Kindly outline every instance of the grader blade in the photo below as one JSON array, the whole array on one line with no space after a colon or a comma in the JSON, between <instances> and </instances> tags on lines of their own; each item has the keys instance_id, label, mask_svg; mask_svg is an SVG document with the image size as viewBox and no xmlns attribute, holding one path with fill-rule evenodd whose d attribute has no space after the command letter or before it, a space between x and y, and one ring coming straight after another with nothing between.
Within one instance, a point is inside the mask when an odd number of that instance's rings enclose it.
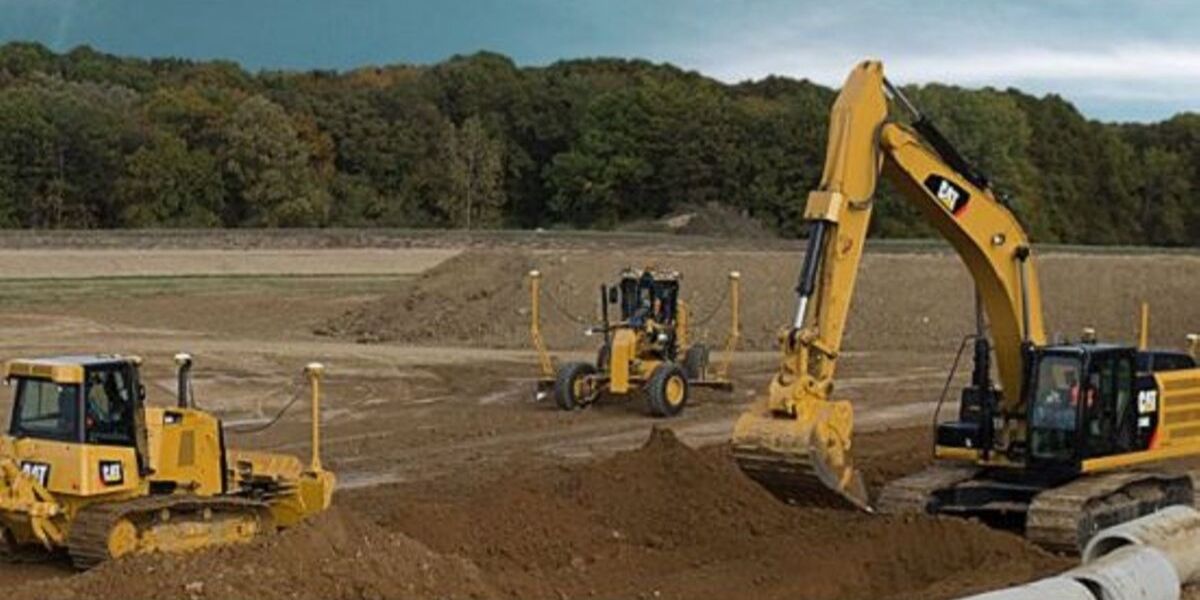
<instances>
[{"instance_id":1,"label":"grader blade","mask_svg":"<svg viewBox=\"0 0 1200 600\"><path fill-rule=\"evenodd\" d=\"M873 512L861 474L853 466L849 452L848 436L833 435L828 423L831 412L850 409L844 402L830 402L810 420L773 413L760 403L742 415L735 425L732 446L733 455L741 470L778 497L789 503L853 509Z\"/></svg>"}]
</instances>

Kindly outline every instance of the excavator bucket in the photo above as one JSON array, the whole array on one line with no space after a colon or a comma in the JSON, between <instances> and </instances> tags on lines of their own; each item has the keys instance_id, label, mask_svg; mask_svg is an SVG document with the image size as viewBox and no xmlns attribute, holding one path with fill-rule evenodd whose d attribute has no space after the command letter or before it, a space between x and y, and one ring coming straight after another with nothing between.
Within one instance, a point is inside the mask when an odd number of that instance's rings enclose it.
<instances>
[{"instance_id":1,"label":"excavator bucket","mask_svg":"<svg viewBox=\"0 0 1200 600\"><path fill-rule=\"evenodd\" d=\"M735 425L732 443L732 450L736 461L743 472L788 503L855 509L873 513L861 474L854 467L851 460L849 439L851 412L850 404L844 401L824 402L808 418L771 412L764 401L759 401L742 415Z\"/></svg>"}]
</instances>

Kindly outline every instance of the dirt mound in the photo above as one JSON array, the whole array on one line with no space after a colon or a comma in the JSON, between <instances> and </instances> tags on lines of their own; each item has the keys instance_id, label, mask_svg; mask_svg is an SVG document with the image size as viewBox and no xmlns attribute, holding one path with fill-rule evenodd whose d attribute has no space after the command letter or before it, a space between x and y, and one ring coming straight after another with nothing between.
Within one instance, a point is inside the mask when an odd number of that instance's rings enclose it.
<instances>
[{"instance_id":1,"label":"dirt mound","mask_svg":"<svg viewBox=\"0 0 1200 600\"><path fill-rule=\"evenodd\" d=\"M654 429L643 447L596 462L567 466L533 468L482 484L458 480L458 491L439 490L436 483L382 486L339 493L334 510L294 529L250 544L178 556L146 556L112 562L80 575L26 584L9 590L15 600L109 598L413 599L430 598L686 598L856 600L864 598L935 599L1021 582L1064 568L1067 562L1043 553L1017 537L962 520L927 517L892 518L783 505L739 472L724 447L695 450L679 442L670 430ZM917 468L915 462L896 463L893 450L912 438L904 431L861 439L868 472Z\"/></svg>"},{"instance_id":2,"label":"dirt mound","mask_svg":"<svg viewBox=\"0 0 1200 600\"><path fill-rule=\"evenodd\" d=\"M511 348L529 348L529 296L525 274L534 267L543 272L543 334L551 350L594 349L598 342L581 334L586 325L597 321L597 286L612 282L623 267L651 264L677 269L683 274L683 297L694 309L695 337L716 346L723 342L728 322L727 274L734 269L742 273L743 349L774 349L780 325L789 322L794 301L792 290L801 256L786 252L684 252L648 254L644 251L569 251L497 250L468 252L447 261L382 298L363 305L329 321L318 332L356 340ZM1200 313L1191 299L1200 296L1200 258L1189 256L1126 256L1049 254L1039 261L1048 333L1077 337L1084 326L1095 326L1102 338L1133 340L1139 303L1144 299L1153 303L1152 336L1155 343L1177 348L1186 332L1200 328ZM869 252L864 259L844 345L851 350L953 350L973 326L972 284L966 270L953 255L942 253L895 254Z\"/></svg>"},{"instance_id":3,"label":"dirt mound","mask_svg":"<svg viewBox=\"0 0 1200 600\"><path fill-rule=\"evenodd\" d=\"M609 598L782 598L831 599L951 597L959 592L1022 581L1061 567L1064 563L1028 545L1018 537L961 520L932 518L891 518L783 505L739 472L723 449L697 451L678 442L669 430L656 429L643 447L593 464L529 472L468 493L405 499L402 488L381 488L356 496L351 502L360 512L373 513L384 529L401 531L436 551L461 555L479 566L486 581L504 596L526 598L604 597Z\"/></svg>"},{"instance_id":4,"label":"dirt mound","mask_svg":"<svg viewBox=\"0 0 1200 600\"><path fill-rule=\"evenodd\" d=\"M147 556L112 562L78 576L33 583L8 591L8 597L16 600L113 598L146 599L254 598L263 600L305 598L339 599L430 598L492 598L497 596L483 583L477 569L464 559L436 554L421 544L402 535L380 531L363 520L336 509L307 524L251 544L174 557Z\"/></svg>"},{"instance_id":5,"label":"dirt mound","mask_svg":"<svg viewBox=\"0 0 1200 600\"><path fill-rule=\"evenodd\" d=\"M469 252L447 260L410 282L404 282L397 292L346 313L319 328L316 333L349 337L362 342L383 341L402 341L408 343L466 343L481 339L516 339L522 329L528 335L528 318L520 313L530 304L524 278L533 264L528 254L508 251L488 252Z\"/></svg>"}]
</instances>

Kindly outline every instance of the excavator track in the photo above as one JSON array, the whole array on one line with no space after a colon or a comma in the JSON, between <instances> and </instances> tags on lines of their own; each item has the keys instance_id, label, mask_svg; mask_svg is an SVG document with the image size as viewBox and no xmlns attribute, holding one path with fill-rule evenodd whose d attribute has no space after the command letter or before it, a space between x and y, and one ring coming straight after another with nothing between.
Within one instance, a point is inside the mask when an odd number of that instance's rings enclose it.
<instances>
[{"instance_id":1,"label":"excavator track","mask_svg":"<svg viewBox=\"0 0 1200 600\"><path fill-rule=\"evenodd\" d=\"M67 546L69 554L75 567L82 570L91 568L105 561L125 555L153 552L182 552L217 545L247 541L258 534L273 529L273 522L268 506L261 501L235 497L203 497L178 495L148 497L127 501L94 504L81 509L72 524Z\"/></svg>"},{"instance_id":2,"label":"excavator track","mask_svg":"<svg viewBox=\"0 0 1200 600\"><path fill-rule=\"evenodd\" d=\"M1036 495L1027 510L1025 532L1028 539L1045 548L1066 553L1079 553L1094 534L1101 529L1143 516L1170 505L1193 505L1194 493L1192 478L1186 474L1173 475L1159 472L1130 471L1085 476L1064 485L1049 489Z\"/></svg>"},{"instance_id":3,"label":"excavator track","mask_svg":"<svg viewBox=\"0 0 1200 600\"><path fill-rule=\"evenodd\" d=\"M957 485L972 478L979 472L979 468L955 464L934 464L921 471L890 482L885 485L876 502L876 509L883 514L928 514L935 492Z\"/></svg>"}]
</instances>

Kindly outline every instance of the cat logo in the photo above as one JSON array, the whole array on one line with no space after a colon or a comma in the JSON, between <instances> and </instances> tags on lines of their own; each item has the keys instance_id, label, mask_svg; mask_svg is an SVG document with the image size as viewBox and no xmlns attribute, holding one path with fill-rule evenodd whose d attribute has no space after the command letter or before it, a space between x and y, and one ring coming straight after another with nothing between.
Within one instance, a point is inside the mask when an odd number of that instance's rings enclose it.
<instances>
[{"instance_id":1,"label":"cat logo","mask_svg":"<svg viewBox=\"0 0 1200 600\"><path fill-rule=\"evenodd\" d=\"M949 212L956 217L960 216L967 206L970 196L968 192L956 183L938 175L931 175L924 180L924 186L943 206Z\"/></svg>"},{"instance_id":2,"label":"cat logo","mask_svg":"<svg viewBox=\"0 0 1200 600\"><path fill-rule=\"evenodd\" d=\"M100 461L100 477L102 482L106 485L119 485L124 483L123 472L123 467L121 461Z\"/></svg>"},{"instance_id":3,"label":"cat logo","mask_svg":"<svg viewBox=\"0 0 1200 600\"><path fill-rule=\"evenodd\" d=\"M1157 411L1158 390L1143 390L1138 393L1138 412L1141 414L1153 413Z\"/></svg>"},{"instance_id":4,"label":"cat logo","mask_svg":"<svg viewBox=\"0 0 1200 600\"><path fill-rule=\"evenodd\" d=\"M20 464L21 472L37 481L43 487L47 485L50 465L43 463L24 461Z\"/></svg>"}]
</instances>

